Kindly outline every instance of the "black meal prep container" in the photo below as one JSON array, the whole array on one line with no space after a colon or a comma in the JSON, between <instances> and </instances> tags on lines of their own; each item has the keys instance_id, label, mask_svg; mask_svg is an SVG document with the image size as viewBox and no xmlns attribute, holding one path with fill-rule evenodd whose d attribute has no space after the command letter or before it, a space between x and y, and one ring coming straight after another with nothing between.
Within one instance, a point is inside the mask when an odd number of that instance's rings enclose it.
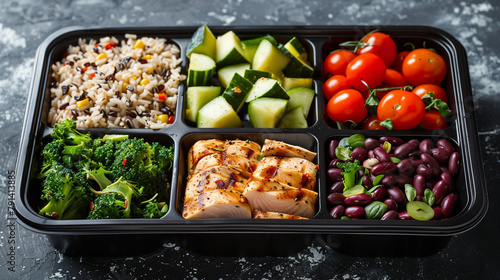
<instances>
[{"instance_id":1,"label":"black meal prep container","mask_svg":"<svg viewBox=\"0 0 500 280\"><path fill-rule=\"evenodd\" d=\"M46 235L55 248L68 255L130 255L161 249L163 242L174 241L189 249L202 254L220 256L235 256L289 255L304 249L315 238L321 238L331 247L345 254L363 256L422 256L435 253L445 247L451 237L473 228L487 212L488 202L477 131L466 54L461 44L449 34L441 30L423 26L303 26L209 27L216 36L232 29L242 40L270 34L283 43L294 36L298 37L307 49L309 59L315 69L314 84L317 94L308 117L309 129L255 129L244 120L244 128L199 129L185 119L183 112L185 84L180 85L176 119L172 126L160 130L140 129L88 129L92 136L101 136L107 133L122 133L141 137L175 147L175 165L171 173L171 187L169 191L169 212L160 219L88 220L52 220L38 215L40 184L35 178L38 166L40 144L49 137L51 130L46 121L49 104L48 90L51 79L50 65L61 58L69 44L77 44L78 38L98 38L106 36L121 38L127 33L148 36L169 38L181 48L183 74L187 72L186 47L197 27L104 28L86 29L74 27L63 29L49 36L39 47L31 82L16 171L19 178L16 182L16 212L19 222L31 230ZM448 93L450 107L453 112L446 129L434 131L382 131L339 130L327 117L324 109L326 105L322 92L321 64L328 53L338 48L340 42L356 40L375 29L388 33L396 41L399 50L406 41L433 48L444 57L449 71L442 85ZM326 198L329 183L326 176L329 140L342 138L359 132L368 137L395 136L405 139L416 138L448 139L460 153L461 163L456 185L459 196L459 212L450 219L438 221L425 221L335 220L328 213ZM249 139L261 143L268 138L302 146L318 153L315 161L319 166L317 190L318 194L315 218L306 220L218 219L186 220L181 216L187 171L186 164L187 151L197 140L210 138L229 139Z\"/></svg>"}]
</instances>

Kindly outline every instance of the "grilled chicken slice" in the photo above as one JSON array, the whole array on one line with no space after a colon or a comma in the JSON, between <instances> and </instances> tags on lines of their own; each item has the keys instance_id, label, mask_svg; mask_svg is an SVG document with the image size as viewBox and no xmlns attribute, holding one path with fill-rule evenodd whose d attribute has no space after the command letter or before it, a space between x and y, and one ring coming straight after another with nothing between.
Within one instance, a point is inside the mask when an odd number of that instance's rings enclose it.
<instances>
[{"instance_id":1,"label":"grilled chicken slice","mask_svg":"<svg viewBox=\"0 0 500 280\"><path fill-rule=\"evenodd\" d=\"M262 148L262 154L265 156L270 156L293 157L301 157L310 161L311 161L315 158L317 154L304 148L279 141L272 140L266 139Z\"/></svg>"},{"instance_id":2,"label":"grilled chicken slice","mask_svg":"<svg viewBox=\"0 0 500 280\"><path fill-rule=\"evenodd\" d=\"M303 217L295 215L286 214L282 213L265 211L258 210L254 210L253 213L253 218L260 219L309 219L304 217Z\"/></svg>"},{"instance_id":3,"label":"grilled chicken slice","mask_svg":"<svg viewBox=\"0 0 500 280\"><path fill-rule=\"evenodd\" d=\"M318 195L316 192L302 188L294 188L270 179L266 179L260 180L252 179L248 184L243 194L250 205L251 209L255 209L265 211L277 212L311 218L315 215L315 203Z\"/></svg>"},{"instance_id":4,"label":"grilled chicken slice","mask_svg":"<svg viewBox=\"0 0 500 280\"><path fill-rule=\"evenodd\" d=\"M252 176L253 178L262 179L266 178L297 188L305 188L311 190L315 190L316 184L316 177L317 169L316 165L309 161L299 157L288 157L266 156L260 162Z\"/></svg>"},{"instance_id":5,"label":"grilled chicken slice","mask_svg":"<svg viewBox=\"0 0 500 280\"><path fill-rule=\"evenodd\" d=\"M227 154L225 151L216 153L206 156L199 161L195 168L191 173L195 174L204 170L211 167L218 166L227 166L238 170L243 177L248 178L257 167L259 161L255 160L250 160L242 156Z\"/></svg>"},{"instance_id":6,"label":"grilled chicken slice","mask_svg":"<svg viewBox=\"0 0 500 280\"><path fill-rule=\"evenodd\" d=\"M182 216L186 219L222 218L251 218L251 209L245 198L244 198L240 192L229 190L208 190L203 192L191 199L185 202Z\"/></svg>"},{"instance_id":7,"label":"grilled chicken slice","mask_svg":"<svg viewBox=\"0 0 500 280\"><path fill-rule=\"evenodd\" d=\"M234 140L227 140L224 147L226 154L231 155L235 155L243 157L249 160L257 162L260 155L261 147L258 143L252 141Z\"/></svg>"},{"instance_id":8,"label":"grilled chicken slice","mask_svg":"<svg viewBox=\"0 0 500 280\"><path fill-rule=\"evenodd\" d=\"M206 156L212 154L224 149L225 141L216 139L210 139L208 140L200 140L195 143L190 149L188 153L188 170L191 170L198 162L202 158Z\"/></svg>"},{"instance_id":9,"label":"grilled chicken slice","mask_svg":"<svg viewBox=\"0 0 500 280\"><path fill-rule=\"evenodd\" d=\"M233 190L242 193L247 185L247 179L242 177L237 170L231 168L226 166L214 166L192 176L187 183L184 200L187 201L197 196L201 193L208 190L216 190L220 189L227 190Z\"/></svg>"}]
</instances>

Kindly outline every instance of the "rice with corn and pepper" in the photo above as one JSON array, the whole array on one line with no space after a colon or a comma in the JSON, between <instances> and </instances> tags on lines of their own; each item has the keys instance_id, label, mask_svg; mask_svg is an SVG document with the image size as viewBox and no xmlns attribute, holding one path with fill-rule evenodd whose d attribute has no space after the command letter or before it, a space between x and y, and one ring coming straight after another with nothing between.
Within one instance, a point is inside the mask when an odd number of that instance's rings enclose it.
<instances>
[{"instance_id":1,"label":"rice with corn and pepper","mask_svg":"<svg viewBox=\"0 0 500 280\"><path fill-rule=\"evenodd\" d=\"M114 37L105 37L98 40L79 39L78 46L69 46L64 58L52 65L52 76L53 80L50 87L51 107L48 117L48 121L51 126L68 118L76 120L77 128L145 128L160 129L171 125L175 118L175 114L179 84L186 78L181 72L181 61L179 48L165 39L145 37L139 38L132 34L127 34L123 40L119 40Z\"/></svg>"}]
</instances>

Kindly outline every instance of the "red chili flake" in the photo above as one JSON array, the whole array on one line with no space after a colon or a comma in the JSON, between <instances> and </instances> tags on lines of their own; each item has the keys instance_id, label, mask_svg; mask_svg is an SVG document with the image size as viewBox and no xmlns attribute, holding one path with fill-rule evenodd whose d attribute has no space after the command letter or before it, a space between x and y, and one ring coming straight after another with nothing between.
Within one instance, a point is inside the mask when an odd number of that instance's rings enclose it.
<instances>
[{"instance_id":1,"label":"red chili flake","mask_svg":"<svg viewBox=\"0 0 500 280\"><path fill-rule=\"evenodd\" d=\"M65 62L61 65L66 66L66 62Z\"/></svg>"},{"instance_id":2,"label":"red chili flake","mask_svg":"<svg viewBox=\"0 0 500 280\"><path fill-rule=\"evenodd\" d=\"M168 120L167 124L172 124L174 122L175 118L174 116L170 116Z\"/></svg>"},{"instance_id":3,"label":"red chili flake","mask_svg":"<svg viewBox=\"0 0 500 280\"><path fill-rule=\"evenodd\" d=\"M232 90L236 93L241 93L242 92L240 88L238 87L236 87Z\"/></svg>"},{"instance_id":4,"label":"red chili flake","mask_svg":"<svg viewBox=\"0 0 500 280\"><path fill-rule=\"evenodd\" d=\"M319 169L319 165L317 163L316 168L318 171Z\"/></svg>"},{"instance_id":5,"label":"red chili flake","mask_svg":"<svg viewBox=\"0 0 500 280\"><path fill-rule=\"evenodd\" d=\"M107 43L104 47L106 50L108 50L116 46L116 43L114 42L111 42Z\"/></svg>"},{"instance_id":6,"label":"red chili flake","mask_svg":"<svg viewBox=\"0 0 500 280\"><path fill-rule=\"evenodd\" d=\"M55 218L58 217L58 213L54 212L50 215Z\"/></svg>"},{"instance_id":7,"label":"red chili flake","mask_svg":"<svg viewBox=\"0 0 500 280\"><path fill-rule=\"evenodd\" d=\"M125 166L127 161L127 159L125 159L122 161L122 165Z\"/></svg>"},{"instance_id":8,"label":"red chili flake","mask_svg":"<svg viewBox=\"0 0 500 280\"><path fill-rule=\"evenodd\" d=\"M95 206L93 201L91 201L90 204L90 210L91 212L94 208L94 206Z\"/></svg>"},{"instance_id":9,"label":"red chili flake","mask_svg":"<svg viewBox=\"0 0 500 280\"><path fill-rule=\"evenodd\" d=\"M125 200L124 204L125 208L128 208L128 200Z\"/></svg>"},{"instance_id":10,"label":"red chili flake","mask_svg":"<svg viewBox=\"0 0 500 280\"><path fill-rule=\"evenodd\" d=\"M98 47L100 45L97 43L93 46Z\"/></svg>"},{"instance_id":11,"label":"red chili flake","mask_svg":"<svg viewBox=\"0 0 500 280\"><path fill-rule=\"evenodd\" d=\"M166 96L165 92L162 92L158 94L158 98L160 101L164 101L166 100Z\"/></svg>"},{"instance_id":12,"label":"red chili flake","mask_svg":"<svg viewBox=\"0 0 500 280\"><path fill-rule=\"evenodd\" d=\"M90 76L92 79L97 75L95 73L91 73Z\"/></svg>"}]
</instances>

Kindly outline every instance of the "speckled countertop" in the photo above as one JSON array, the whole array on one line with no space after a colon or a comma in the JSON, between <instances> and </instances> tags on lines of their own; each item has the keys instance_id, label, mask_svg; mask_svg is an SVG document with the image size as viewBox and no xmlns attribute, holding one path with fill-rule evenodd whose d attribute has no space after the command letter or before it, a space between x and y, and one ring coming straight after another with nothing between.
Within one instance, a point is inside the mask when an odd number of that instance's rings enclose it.
<instances>
[{"instance_id":1,"label":"speckled countertop","mask_svg":"<svg viewBox=\"0 0 500 280\"><path fill-rule=\"evenodd\" d=\"M247 1L237 0L193 1L189 0L163 1L131 1L63 0L57 1L3 0L0 6L0 152L0 255L0 279L405 279L496 279L500 271L500 211L500 192L497 186L499 181L500 141L498 137L500 123L497 114L500 103L500 57L497 52L500 41L500 7L496 1L471 0L461 1L444 0L404 1L391 0L315 1L284 0L280 1L257 0ZM342 254L329 247L319 238L301 252L285 257L206 257L185 249L179 244L167 242L156 251L144 255L106 258L102 257L69 257L56 251L44 236L25 229L16 224L11 227L5 221L8 217L9 176L15 167L31 74L34 65L36 49L46 37L65 26L102 27L147 26L198 26L205 23L210 25L429 25L448 31L463 44L467 52L476 113L490 203L489 211L481 223L471 230L453 237L445 248L436 254L425 257L353 257ZM13 265L8 263L12 251L15 255ZM9 242L15 239L15 249L11 250Z\"/></svg>"}]
</instances>

